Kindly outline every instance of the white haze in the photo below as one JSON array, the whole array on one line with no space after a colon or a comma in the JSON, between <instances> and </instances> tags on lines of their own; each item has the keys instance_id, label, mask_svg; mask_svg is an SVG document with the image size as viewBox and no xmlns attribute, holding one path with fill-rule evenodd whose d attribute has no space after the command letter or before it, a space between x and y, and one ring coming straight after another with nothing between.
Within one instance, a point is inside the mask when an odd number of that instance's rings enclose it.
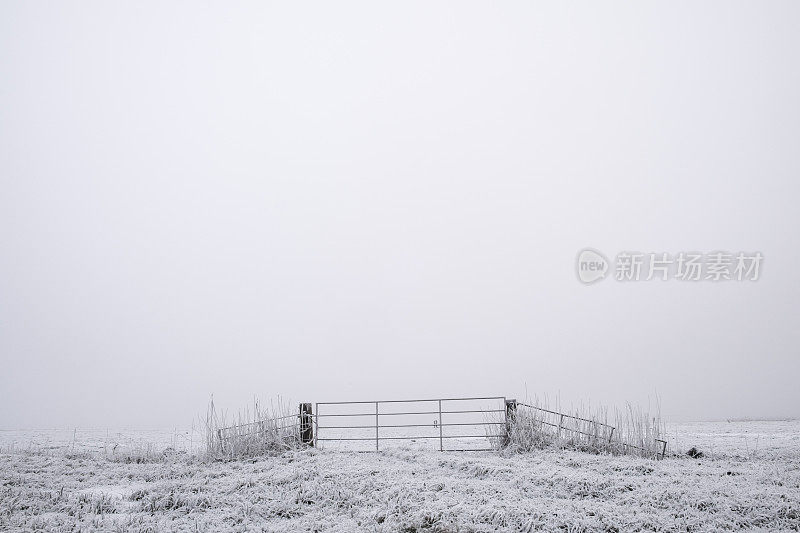
<instances>
[{"instance_id":1,"label":"white haze","mask_svg":"<svg viewBox=\"0 0 800 533\"><path fill-rule=\"evenodd\" d=\"M292 402L476 395L560 395L563 402L654 405L657 396L668 419L800 416L800 318L798 177L800 173L800 4L793 2L238 2L9 1L0 3L0 428L26 427L187 425L211 398L232 409L279 395ZM605 252L760 251L765 257L761 279L755 283L604 282L585 287L575 279L574 256L587 245Z\"/></svg>"}]
</instances>

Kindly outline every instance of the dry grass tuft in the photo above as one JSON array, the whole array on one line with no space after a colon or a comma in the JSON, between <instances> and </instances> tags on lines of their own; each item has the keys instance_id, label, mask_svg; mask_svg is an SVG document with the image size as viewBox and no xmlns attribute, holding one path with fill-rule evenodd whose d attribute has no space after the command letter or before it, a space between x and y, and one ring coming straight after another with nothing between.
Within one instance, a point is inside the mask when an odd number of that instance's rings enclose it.
<instances>
[{"instance_id":1,"label":"dry grass tuft","mask_svg":"<svg viewBox=\"0 0 800 533\"><path fill-rule=\"evenodd\" d=\"M537 399L519 402L516 414L510 421L506 446L513 450L524 451L554 447L574 449L596 453L610 453L618 455L632 455L644 457L663 457L665 450L665 431L658 407L654 416L628 404L625 409L617 409L611 412L605 407L592 408L587 405L563 411L557 404L550 406L546 400Z\"/></svg>"},{"instance_id":2,"label":"dry grass tuft","mask_svg":"<svg viewBox=\"0 0 800 533\"><path fill-rule=\"evenodd\" d=\"M293 413L287 404L279 399L265 408L255 399L252 409L244 409L229 419L224 412L218 412L211 398L205 421L206 431L206 458L211 459L233 459L269 455L275 455L300 446L299 417L297 412Z\"/></svg>"}]
</instances>

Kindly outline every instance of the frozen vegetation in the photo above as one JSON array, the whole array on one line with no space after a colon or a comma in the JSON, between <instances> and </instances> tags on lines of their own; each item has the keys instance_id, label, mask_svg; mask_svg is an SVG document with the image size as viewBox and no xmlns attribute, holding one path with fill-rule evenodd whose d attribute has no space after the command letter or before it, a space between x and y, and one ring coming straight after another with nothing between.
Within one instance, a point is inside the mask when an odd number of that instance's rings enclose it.
<instances>
[{"instance_id":1,"label":"frozen vegetation","mask_svg":"<svg viewBox=\"0 0 800 533\"><path fill-rule=\"evenodd\" d=\"M48 440L41 434L30 435L25 446L23 433L0 432L0 531L52 530L57 531L533 531L790 530L800 530L800 423L795 421L698 423L667 427L672 453L696 445L705 455L697 460L680 453L661 460L551 448L526 452L437 452L411 442L375 454L313 449L290 450L247 460L209 460L176 445L177 432L158 434L157 441L146 447L131 435L123 442L110 442L116 433L97 432L91 448L84 448L76 433Z\"/></svg>"}]
</instances>

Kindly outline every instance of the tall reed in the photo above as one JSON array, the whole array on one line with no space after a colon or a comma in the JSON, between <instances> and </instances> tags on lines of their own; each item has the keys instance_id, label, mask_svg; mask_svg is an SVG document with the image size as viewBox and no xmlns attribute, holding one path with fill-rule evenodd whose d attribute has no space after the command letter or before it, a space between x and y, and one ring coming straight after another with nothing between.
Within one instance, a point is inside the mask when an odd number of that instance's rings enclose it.
<instances>
[{"instance_id":1,"label":"tall reed","mask_svg":"<svg viewBox=\"0 0 800 533\"><path fill-rule=\"evenodd\" d=\"M277 454L300 445L299 419L297 412L293 413L287 404L279 399L267 407L262 406L257 399L251 408L242 409L229 419L224 412L217 411L212 398L207 411L205 423L206 431L206 453L209 458L218 459L229 459Z\"/></svg>"},{"instance_id":2,"label":"tall reed","mask_svg":"<svg viewBox=\"0 0 800 533\"><path fill-rule=\"evenodd\" d=\"M593 408L587 404L567 409L561 408L558 402L552 403L536 399L518 403L516 414L509 420L506 446L521 451L553 447L568 448L601 453L635 455L645 457L663 457L665 430L660 415L660 406L656 407L655 417L629 404L623 409Z\"/></svg>"}]
</instances>

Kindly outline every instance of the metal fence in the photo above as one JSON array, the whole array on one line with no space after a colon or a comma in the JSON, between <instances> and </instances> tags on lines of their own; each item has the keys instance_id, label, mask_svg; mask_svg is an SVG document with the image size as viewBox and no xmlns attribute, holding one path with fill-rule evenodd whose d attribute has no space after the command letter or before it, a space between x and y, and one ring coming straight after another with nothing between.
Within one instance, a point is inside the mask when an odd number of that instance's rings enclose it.
<instances>
[{"instance_id":1,"label":"metal fence","mask_svg":"<svg viewBox=\"0 0 800 533\"><path fill-rule=\"evenodd\" d=\"M517 402L517 405L537 411L551 417L551 420L541 419L536 421L550 427L556 428L559 438L563 432L568 432L586 436L599 440L604 440L610 444L612 443L612 439L616 428L612 425L568 414L550 410L540 407L519 402ZM667 442L661 439L654 439L655 442L661 445L661 450L655 454L657 458L665 458ZM649 452L646 448L632 444L621 442L618 444L624 449L631 448ZM585 431L590 428L593 431Z\"/></svg>"},{"instance_id":2,"label":"metal fence","mask_svg":"<svg viewBox=\"0 0 800 533\"><path fill-rule=\"evenodd\" d=\"M438 441L439 451L483 451L493 449L491 440L505 436L507 420L505 397L489 397L453 398L344 402L316 402L313 416L314 424L314 445L319 446L327 442L374 443L374 451L381 450L381 442L396 441ZM464 446L469 442L475 442L475 439L486 439L490 444L477 448ZM488 402L498 404L487 408L475 408L475 402ZM447 446L448 442L460 447ZM420 417L429 417L426 422Z\"/></svg>"},{"instance_id":3,"label":"metal fence","mask_svg":"<svg viewBox=\"0 0 800 533\"><path fill-rule=\"evenodd\" d=\"M559 437L565 432L582 435L611 444L616 428L612 425L512 400L499 396L483 397L333 402L317 402L312 412L310 403L300 404L300 413L217 429L217 435L224 448L228 439L247 439L260 435L275 435L282 439L291 439L322 448L325 443L360 443L369 445L369 450L380 451L382 442L403 441L438 441L439 451L486 451L495 449L507 440L509 428L518 406L538 412L541 416L535 422L555 429ZM667 444L666 440L654 439L662 446L656 457L665 457ZM475 443L478 438L483 447L464 447L465 443ZM635 445L618 442L623 448L646 449ZM476 408L475 402L483 402L483 406Z\"/></svg>"},{"instance_id":4,"label":"metal fence","mask_svg":"<svg viewBox=\"0 0 800 533\"><path fill-rule=\"evenodd\" d=\"M276 440L299 440L301 435L299 416L295 414L278 417L269 417L257 421L225 427L217 429L217 436L219 440L221 450L228 449L230 440L235 444L263 437L267 439L272 438Z\"/></svg>"},{"instance_id":5,"label":"metal fence","mask_svg":"<svg viewBox=\"0 0 800 533\"><path fill-rule=\"evenodd\" d=\"M539 407L520 402L516 404L545 414L545 416L552 416L553 420L558 419L558 422L550 421L544 419L538 420L541 424L556 428L560 437L561 431L566 431L596 438L606 438L610 443L616 428L608 424ZM573 428L565 423L565 418L568 422L573 420ZM582 430L587 427L591 427L595 430L591 432Z\"/></svg>"}]
</instances>

